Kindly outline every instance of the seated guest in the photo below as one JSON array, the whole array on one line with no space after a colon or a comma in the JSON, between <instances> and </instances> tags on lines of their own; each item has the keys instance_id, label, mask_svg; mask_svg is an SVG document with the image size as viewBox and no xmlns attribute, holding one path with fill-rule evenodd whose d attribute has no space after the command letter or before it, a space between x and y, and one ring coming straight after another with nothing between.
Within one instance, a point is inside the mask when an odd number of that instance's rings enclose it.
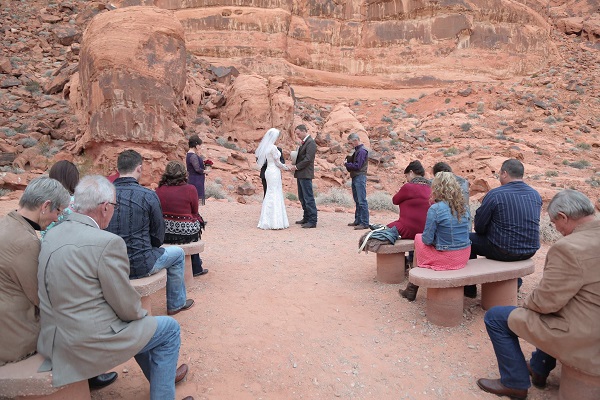
<instances>
[{"instance_id":1,"label":"seated guest","mask_svg":"<svg viewBox=\"0 0 600 400\"><path fill-rule=\"evenodd\" d=\"M555 367L557 358L562 363L592 376L600 376L600 267L600 221L596 218L593 204L586 196L579 192L567 189L556 194L547 207L550 220L564 237L558 240L548 251L541 280L521 307L509 306L492 307L485 315L484 321L496 355L501 379L478 379L477 384L483 391L518 399L526 399L530 383L539 388L545 387L548 375ZM525 359L519 343L520 337L536 347L528 363Z\"/></svg>"},{"instance_id":2,"label":"seated guest","mask_svg":"<svg viewBox=\"0 0 600 400\"><path fill-rule=\"evenodd\" d=\"M186 298L186 292L184 274L185 262L183 249L177 246L161 247L164 241L165 226L159 199L155 192L140 185L138 181L142 174L142 156L134 150L125 150L119 154L117 162L119 177L114 182L119 207L114 213L106 229L110 232L120 236L125 240L130 264L130 279L136 279L146 277L157 273L163 269L167 269L167 281L166 290L168 315L174 315L182 311L190 309L194 305L194 300Z\"/></svg>"},{"instance_id":3,"label":"seated guest","mask_svg":"<svg viewBox=\"0 0 600 400\"><path fill-rule=\"evenodd\" d=\"M152 317L142 308L140 296L129 282L129 264L125 242L121 237L102 230L107 226L117 206L114 186L104 177L95 175L84 177L75 190L74 201L75 211L63 222L47 233L40 252L38 273L41 325L38 347L39 352L47 358L41 370L52 370L52 384L56 387L86 379L126 361L134 356L150 384L150 396L152 400L175 399L175 384L184 378L188 369L186 364L177 369L180 341L180 329L177 321L169 317Z\"/></svg>"},{"instance_id":4,"label":"seated guest","mask_svg":"<svg viewBox=\"0 0 600 400\"><path fill-rule=\"evenodd\" d=\"M460 186L462 192L465 198L467 206L469 205L469 198L470 194L469 189L470 184L466 179L455 174L454 175ZM434 178L438 172L452 172L452 168L448 164L444 162L438 162L433 166L432 170Z\"/></svg>"},{"instance_id":5,"label":"seated guest","mask_svg":"<svg viewBox=\"0 0 600 400\"><path fill-rule=\"evenodd\" d=\"M425 170L420 162L417 160L409 163L404 172L407 181L393 197L393 204L399 206L399 219L386 225L390 227L396 226L402 239L413 239L417 233L422 233L424 228L427 214L430 204L431 189L429 180L424 178Z\"/></svg>"},{"instance_id":6,"label":"seated guest","mask_svg":"<svg viewBox=\"0 0 600 400\"><path fill-rule=\"evenodd\" d=\"M71 162L66 160L62 160L55 163L51 168L48 175L51 178L55 179L61 183L71 196L69 206L63 209L63 211L59 216L58 221L50 224L46 230L41 231L42 238L44 237L48 229L50 229L58 223L59 223L69 215L72 211L73 194L76 186L78 184L80 176L77 167Z\"/></svg>"},{"instance_id":7,"label":"seated guest","mask_svg":"<svg viewBox=\"0 0 600 400\"><path fill-rule=\"evenodd\" d=\"M186 167L182 162L176 161L170 161L167 165L159 183L156 193L160 201L165 222L165 243L174 244L184 244L198 241L200 237L204 222L198 212L198 205L199 201L196 189L193 185L187 184L187 176ZM202 261L198 253L191 255L193 275L194 277L206 274L208 270L202 268Z\"/></svg>"},{"instance_id":8,"label":"seated guest","mask_svg":"<svg viewBox=\"0 0 600 400\"><path fill-rule=\"evenodd\" d=\"M57 220L62 210L69 204L69 194L58 181L45 177L39 177L29 183L19 201L19 208L0 219L0 365L19 361L36 353L36 345L40 328L39 321L37 272L38 268L38 258L41 244L35 230L43 230L51 223Z\"/></svg>"},{"instance_id":9,"label":"seated guest","mask_svg":"<svg viewBox=\"0 0 600 400\"><path fill-rule=\"evenodd\" d=\"M509 262L530 259L540 247L539 225L542 203L541 195L523 181L524 167L518 159L509 159L504 161L500 169L499 178L501 186L490 190L483 199L481 205L476 211L474 219L474 232L469 235L472 243L470 258L476 258L480 255L490 259ZM475 285L465 286L465 296L475 298L477 294L477 289ZM523 281L519 277L519 287Z\"/></svg>"},{"instance_id":10,"label":"seated guest","mask_svg":"<svg viewBox=\"0 0 600 400\"><path fill-rule=\"evenodd\" d=\"M471 223L469 209L460 186L452 172L438 172L433 179L431 189L432 189L431 198L435 203L428 209L425 227L422 234L416 234L414 242L415 250L418 255L418 267L436 270L453 270L464 268L469 259L470 249L469 231ZM414 301L419 287L409 282L406 290L400 290L400 295L410 301Z\"/></svg>"}]
</instances>

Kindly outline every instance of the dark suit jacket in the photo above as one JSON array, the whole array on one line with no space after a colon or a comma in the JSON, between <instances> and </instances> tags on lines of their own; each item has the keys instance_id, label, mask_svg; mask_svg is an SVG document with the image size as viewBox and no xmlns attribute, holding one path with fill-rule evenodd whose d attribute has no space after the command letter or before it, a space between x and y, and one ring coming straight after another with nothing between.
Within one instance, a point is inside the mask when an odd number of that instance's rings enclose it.
<instances>
[{"instance_id":1,"label":"dark suit jacket","mask_svg":"<svg viewBox=\"0 0 600 400\"><path fill-rule=\"evenodd\" d=\"M304 142L298 150L297 159L295 164L297 169L294 173L294 177L298 179L314 179L314 164L316 152L317 147L315 142L311 136L308 136Z\"/></svg>"}]
</instances>

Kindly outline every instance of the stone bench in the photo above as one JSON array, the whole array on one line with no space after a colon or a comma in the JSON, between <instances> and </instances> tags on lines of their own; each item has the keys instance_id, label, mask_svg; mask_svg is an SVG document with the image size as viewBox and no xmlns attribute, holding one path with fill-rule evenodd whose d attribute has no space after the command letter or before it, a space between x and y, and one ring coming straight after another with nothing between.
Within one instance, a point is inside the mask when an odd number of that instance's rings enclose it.
<instances>
[{"instance_id":1,"label":"stone bench","mask_svg":"<svg viewBox=\"0 0 600 400\"><path fill-rule=\"evenodd\" d=\"M558 400L570 400L574 399L581 400L596 400L600 399L600 376L592 376L565 364L562 364Z\"/></svg>"},{"instance_id":2,"label":"stone bench","mask_svg":"<svg viewBox=\"0 0 600 400\"><path fill-rule=\"evenodd\" d=\"M481 306L486 310L493 306L500 305L517 305L517 279L535 272L534 263L532 259L512 262L503 262L483 258L471 259L464 268L458 270L444 271L437 271L426 268L411 268L409 275L409 281L414 284L427 289L427 299L426 312L428 320L436 325L449 326L455 326L461 322L463 313L464 294L463 287L467 285L482 284L481 297ZM415 265L417 265L417 256L415 252Z\"/></svg>"},{"instance_id":3,"label":"stone bench","mask_svg":"<svg viewBox=\"0 0 600 400\"><path fill-rule=\"evenodd\" d=\"M414 240L406 239L399 239L393 244L385 244L381 245L377 248L367 244L362 251L376 253L377 277L377 281L384 283L398 284L403 282L405 278L405 266L406 262L405 253L414 250Z\"/></svg>"},{"instance_id":4,"label":"stone bench","mask_svg":"<svg viewBox=\"0 0 600 400\"><path fill-rule=\"evenodd\" d=\"M52 372L37 372L45 358L39 354L34 355L17 363L10 363L0 367L0 398L31 400L37 399L54 400L62 400L66 399L79 400L91 400L89 387L87 379L57 388L52 386Z\"/></svg>"},{"instance_id":5,"label":"stone bench","mask_svg":"<svg viewBox=\"0 0 600 400\"><path fill-rule=\"evenodd\" d=\"M183 249L185 254L185 269L184 274L186 286L187 288L193 284L193 275L192 266L191 255L200 253L204 251L205 245L203 241L199 240L200 241L183 244L172 245L168 244L164 244L163 247L175 246L179 247Z\"/></svg>"},{"instance_id":6,"label":"stone bench","mask_svg":"<svg viewBox=\"0 0 600 400\"><path fill-rule=\"evenodd\" d=\"M141 298L142 307L147 310L149 315L152 315L152 311L150 295L165 287L166 287L167 277L167 273L166 269L164 269L153 275L144 278L134 279L130 279L131 284L142 297Z\"/></svg>"}]
</instances>

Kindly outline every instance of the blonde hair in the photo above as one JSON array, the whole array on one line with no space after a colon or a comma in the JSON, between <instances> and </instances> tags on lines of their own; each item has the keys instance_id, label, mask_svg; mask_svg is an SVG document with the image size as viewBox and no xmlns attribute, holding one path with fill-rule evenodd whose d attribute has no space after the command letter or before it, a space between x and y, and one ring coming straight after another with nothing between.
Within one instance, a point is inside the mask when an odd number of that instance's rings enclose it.
<instances>
[{"instance_id":1,"label":"blonde hair","mask_svg":"<svg viewBox=\"0 0 600 400\"><path fill-rule=\"evenodd\" d=\"M452 214L454 214L459 221L467 213L467 205L463 194L459 184L456 179L453 173L449 172L438 172L433 179L431 186L432 191L431 194L431 200L435 202L443 201L447 203L450 208Z\"/></svg>"}]
</instances>

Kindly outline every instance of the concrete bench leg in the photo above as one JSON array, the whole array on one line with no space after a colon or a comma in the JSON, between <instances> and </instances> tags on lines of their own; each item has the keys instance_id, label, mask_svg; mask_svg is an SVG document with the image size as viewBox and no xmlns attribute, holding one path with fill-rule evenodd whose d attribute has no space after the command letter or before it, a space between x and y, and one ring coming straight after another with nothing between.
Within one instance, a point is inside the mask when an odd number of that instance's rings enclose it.
<instances>
[{"instance_id":1,"label":"concrete bench leg","mask_svg":"<svg viewBox=\"0 0 600 400\"><path fill-rule=\"evenodd\" d=\"M481 305L484 310L487 310L492 307L502 305L502 306L517 305L517 279L510 279L510 280L486 283L482 284Z\"/></svg>"},{"instance_id":2,"label":"concrete bench leg","mask_svg":"<svg viewBox=\"0 0 600 400\"><path fill-rule=\"evenodd\" d=\"M39 396L19 396L15 398L18 400L63 400L67 399L78 400L90 400L91 398L88 382L87 380L83 380L63 387L59 390L51 394Z\"/></svg>"},{"instance_id":3,"label":"concrete bench leg","mask_svg":"<svg viewBox=\"0 0 600 400\"><path fill-rule=\"evenodd\" d=\"M378 282L395 284L402 283L405 279L405 253L395 253L393 254L376 254L377 276Z\"/></svg>"},{"instance_id":4,"label":"concrete bench leg","mask_svg":"<svg viewBox=\"0 0 600 400\"><path fill-rule=\"evenodd\" d=\"M151 300L149 295L147 296L142 296L141 298L141 302L142 308L146 309L148 311L148 315L152 315Z\"/></svg>"},{"instance_id":5,"label":"concrete bench leg","mask_svg":"<svg viewBox=\"0 0 600 400\"><path fill-rule=\"evenodd\" d=\"M191 254L186 254L185 257L185 266L184 275L186 288L188 288L192 286L194 281L193 274L192 265Z\"/></svg>"},{"instance_id":6,"label":"concrete bench leg","mask_svg":"<svg viewBox=\"0 0 600 400\"><path fill-rule=\"evenodd\" d=\"M426 314L429 321L436 325L445 326L456 326L462 321L464 301L464 293L462 285L461 287L441 288L427 288L427 295Z\"/></svg>"},{"instance_id":7,"label":"concrete bench leg","mask_svg":"<svg viewBox=\"0 0 600 400\"><path fill-rule=\"evenodd\" d=\"M588 375L578 370L563 364L562 365L558 400L570 400L574 399L581 400L595 400L600 399L600 377Z\"/></svg>"}]
</instances>

